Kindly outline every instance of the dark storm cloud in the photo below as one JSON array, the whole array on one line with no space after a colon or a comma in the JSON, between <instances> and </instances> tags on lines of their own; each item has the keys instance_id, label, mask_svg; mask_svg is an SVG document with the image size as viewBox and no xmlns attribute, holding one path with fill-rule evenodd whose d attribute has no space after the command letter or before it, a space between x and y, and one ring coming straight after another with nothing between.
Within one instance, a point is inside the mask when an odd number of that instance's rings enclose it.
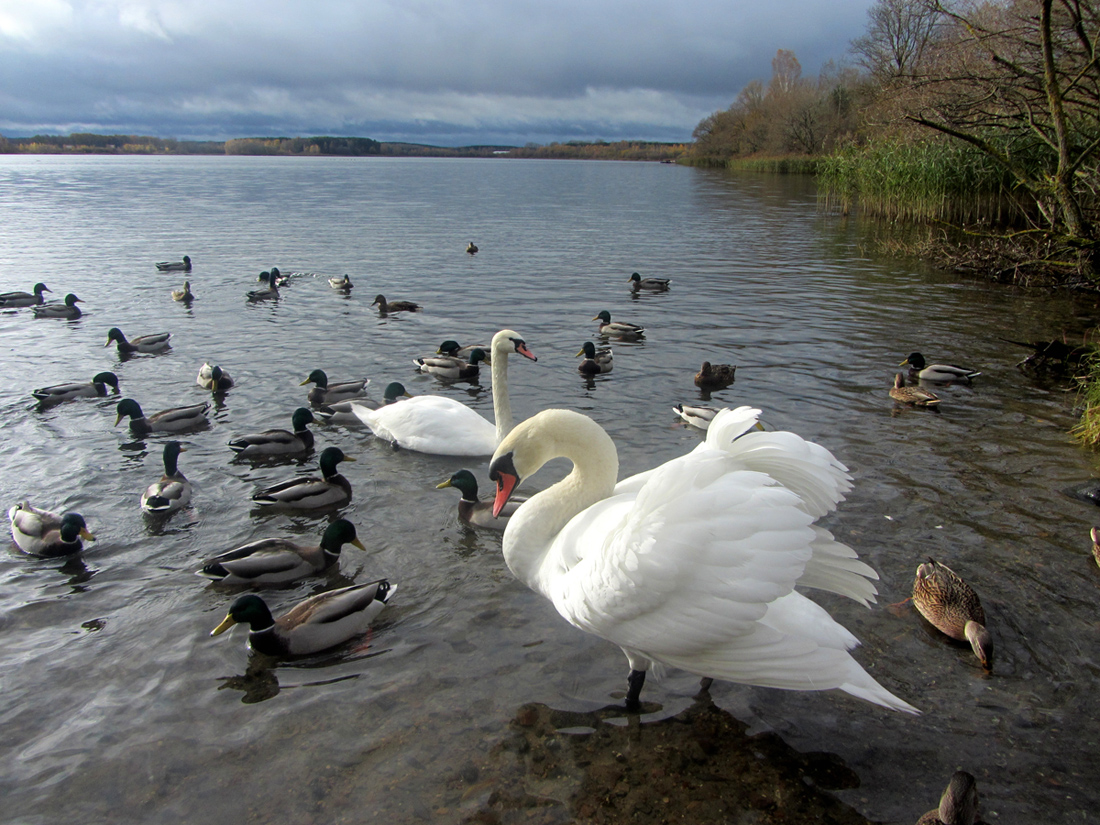
<instances>
[{"instance_id":1,"label":"dark storm cloud","mask_svg":"<svg viewBox=\"0 0 1100 825\"><path fill-rule=\"evenodd\" d=\"M849 39L861 33L868 0L823 4L810 0L760 2L557 2L436 0L392 2L339 0L240 2L111 0L0 0L0 133L26 134L38 131L112 131L192 138L220 138L254 134L360 134L378 138L440 143L548 141L596 137L686 140L701 117L729 104L746 81L770 76L770 62L777 48L793 49L810 76L829 58L843 58Z\"/></svg>"}]
</instances>

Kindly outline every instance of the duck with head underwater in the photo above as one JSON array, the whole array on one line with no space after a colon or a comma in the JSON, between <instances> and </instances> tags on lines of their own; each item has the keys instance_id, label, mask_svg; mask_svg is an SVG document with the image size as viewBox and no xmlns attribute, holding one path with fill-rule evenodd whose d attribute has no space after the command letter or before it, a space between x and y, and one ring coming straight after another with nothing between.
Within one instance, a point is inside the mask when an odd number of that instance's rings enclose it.
<instances>
[{"instance_id":1,"label":"duck with head underwater","mask_svg":"<svg viewBox=\"0 0 1100 825\"><path fill-rule=\"evenodd\" d=\"M918 566L912 592L913 603L922 616L938 630L953 639L968 642L985 670L992 670L994 650L993 640L986 626L986 619L979 597L972 587L947 566L929 557L929 561Z\"/></svg>"}]
</instances>

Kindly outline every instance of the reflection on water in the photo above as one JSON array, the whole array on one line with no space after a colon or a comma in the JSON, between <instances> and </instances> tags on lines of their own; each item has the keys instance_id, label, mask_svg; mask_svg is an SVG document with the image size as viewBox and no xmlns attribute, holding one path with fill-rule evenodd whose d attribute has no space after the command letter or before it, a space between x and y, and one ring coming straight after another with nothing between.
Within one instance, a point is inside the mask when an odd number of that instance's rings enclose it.
<instances>
[{"instance_id":1,"label":"reflection on water","mask_svg":"<svg viewBox=\"0 0 1100 825\"><path fill-rule=\"evenodd\" d=\"M1086 822L1100 802L1091 764L1098 572L1089 554L1094 505L1061 493L1100 473L1065 433L1075 419L1064 386L1016 370L1026 352L1004 341L1077 340L1100 319L1094 300L958 282L900 260L871 258L864 227L817 213L813 189L801 178L740 177L657 164L248 158L6 158L0 159L0 290L27 289L35 282L81 295L86 313L78 322L35 322L28 310L0 313L0 354L9 388L0 405L0 501L82 512L98 539L82 557L61 563L0 554L0 641L5 767L0 784L8 817L25 821L337 821L376 812L391 821L567 821L578 816L660 818L666 796L701 822L741 807L764 820L830 811L837 821L913 821L933 805L956 767L976 775L987 821ZM374 399L389 382L458 399L491 417L490 381L448 383L417 373L411 361L446 340L486 341L503 326L519 331L540 360L519 359L508 376L517 419L556 405L593 415L615 438L624 476L689 451L703 435L672 412L675 403L753 404L768 425L823 443L850 467L856 487L827 526L881 573L880 604L871 610L825 595L818 600L864 643L855 655L883 685L925 711L912 719L846 697L713 685L714 708L697 706L698 679L677 672L646 684L647 715L622 727L597 715L625 686L621 652L570 627L504 568L498 533L467 528L437 484L464 467L485 481L487 463L394 450L361 427L315 424L317 454L285 461L237 461L225 442L238 434L285 426L307 397L299 382L312 370L371 378ZM245 649L244 636L208 637L236 594L194 576L200 559L270 533L316 542L330 514L252 512L251 493L286 476L316 473L316 455L330 445L358 459L343 467L354 497L338 514L352 521L368 550L345 549L335 578L307 579L266 593L276 614L322 588L387 577L400 588L363 650L341 649L316 662L261 663ZM187 435L185 473L196 489L189 507L162 523L143 518L139 494L161 471L162 434L136 438L114 421L117 398L85 399L38 412L29 390L114 370L123 392L151 411L211 400L194 379L202 362L219 363L238 383L215 402L208 429ZM927 631L906 599L918 564L930 556L948 564L978 590L999 652L993 675L984 675L972 654ZM983 371L972 387L943 387L939 412L896 408L888 393L899 362L911 351ZM597 339L593 316L602 310L647 327L644 342L614 342L615 370L587 379L576 372L578 344ZM109 328L171 331L171 352L123 358L103 344ZM179 278L154 272L154 261L191 256L193 305L171 300ZM298 271L276 301L248 303L258 270ZM704 394L692 382L703 360L738 366L733 385ZM417 300L426 310L380 316L369 304L376 293ZM626 281L631 272L673 280L668 293L632 293ZM348 295L331 289L326 278L348 273L357 287ZM724 772L736 764L752 782Z\"/></svg>"}]
</instances>

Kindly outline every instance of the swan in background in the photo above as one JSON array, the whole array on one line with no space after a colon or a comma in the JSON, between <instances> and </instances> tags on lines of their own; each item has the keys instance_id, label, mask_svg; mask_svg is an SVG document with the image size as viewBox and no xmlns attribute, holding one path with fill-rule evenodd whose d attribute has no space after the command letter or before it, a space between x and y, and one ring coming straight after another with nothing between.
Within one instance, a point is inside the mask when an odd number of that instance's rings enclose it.
<instances>
[{"instance_id":1,"label":"swan in background","mask_svg":"<svg viewBox=\"0 0 1100 825\"><path fill-rule=\"evenodd\" d=\"M355 404L354 412L377 436L407 449L431 454L465 456L491 455L505 435L512 429L513 423L507 384L507 364L509 354L514 352L532 360L537 360L518 333L508 329L499 331L493 338L491 344L492 384L495 425L466 405L447 397L424 395L401 400L372 411Z\"/></svg>"},{"instance_id":2,"label":"swan in background","mask_svg":"<svg viewBox=\"0 0 1100 825\"><path fill-rule=\"evenodd\" d=\"M615 446L605 431L587 416L567 410L546 410L519 424L501 443L490 465L490 478L498 484L494 508L499 511L519 484L553 458L566 457L575 465L566 478L534 496L513 515L503 537L504 559L517 578L552 601L559 613L575 626L621 646L630 664L626 708L637 712L646 671L658 662L706 677L769 687L803 690L840 689L865 700L897 710L918 712L877 683L848 652L859 641L817 604L793 589L797 585L824 589L866 604L874 600L876 572L814 521L835 509L851 485L846 469L825 449L788 432L753 432L760 411L743 407L716 414L704 441L690 453L616 484L618 461Z\"/></svg>"}]
</instances>

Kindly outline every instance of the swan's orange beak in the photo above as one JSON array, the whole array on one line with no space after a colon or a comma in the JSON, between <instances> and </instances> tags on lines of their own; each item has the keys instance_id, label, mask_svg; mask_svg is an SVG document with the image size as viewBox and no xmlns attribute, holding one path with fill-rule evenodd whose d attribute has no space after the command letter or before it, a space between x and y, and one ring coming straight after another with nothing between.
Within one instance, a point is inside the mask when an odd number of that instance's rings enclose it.
<instances>
[{"instance_id":1,"label":"swan's orange beak","mask_svg":"<svg viewBox=\"0 0 1100 825\"><path fill-rule=\"evenodd\" d=\"M493 504L493 517L497 518L521 479L515 470L511 453L507 453L494 459L490 466L489 478L496 483L497 489Z\"/></svg>"},{"instance_id":2,"label":"swan's orange beak","mask_svg":"<svg viewBox=\"0 0 1100 825\"><path fill-rule=\"evenodd\" d=\"M537 357L528 349L525 343L521 343L516 347L516 352L530 359L530 360L537 361Z\"/></svg>"},{"instance_id":3,"label":"swan's orange beak","mask_svg":"<svg viewBox=\"0 0 1100 825\"><path fill-rule=\"evenodd\" d=\"M497 484L497 491L493 505L493 514L494 518L498 516L508 501L519 481L517 476L505 473L499 473L496 480Z\"/></svg>"}]
</instances>

